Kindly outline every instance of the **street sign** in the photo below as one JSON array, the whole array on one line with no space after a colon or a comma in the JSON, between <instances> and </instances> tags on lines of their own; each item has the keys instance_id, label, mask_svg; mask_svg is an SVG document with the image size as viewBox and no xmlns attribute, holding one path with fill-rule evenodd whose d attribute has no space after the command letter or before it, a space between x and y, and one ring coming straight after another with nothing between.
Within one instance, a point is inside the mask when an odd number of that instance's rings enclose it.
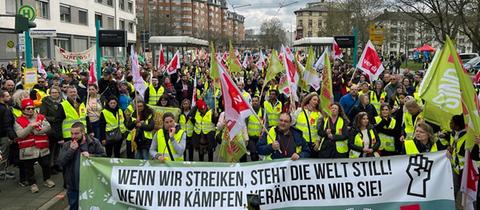
<instances>
[{"instance_id":1,"label":"street sign","mask_svg":"<svg viewBox=\"0 0 480 210\"><path fill-rule=\"evenodd\" d=\"M55 37L56 35L56 30L54 29L34 29L36 30L31 30L30 33L31 37Z\"/></svg>"},{"instance_id":2,"label":"street sign","mask_svg":"<svg viewBox=\"0 0 480 210\"><path fill-rule=\"evenodd\" d=\"M21 34L18 34L19 42L19 44L23 44L21 45L25 44L25 36L22 32Z\"/></svg>"},{"instance_id":3,"label":"street sign","mask_svg":"<svg viewBox=\"0 0 480 210\"><path fill-rule=\"evenodd\" d=\"M354 43L354 36L334 36L334 40L336 41L340 48L353 48L355 44Z\"/></svg>"},{"instance_id":4,"label":"street sign","mask_svg":"<svg viewBox=\"0 0 480 210\"><path fill-rule=\"evenodd\" d=\"M15 42L12 40L8 40L7 43L7 47L10 48L14 48L15 46Z\"/></svg>"},{"instance_id":5,"label":"street sign","mask_svg":"<svg viewBox=\"0 0 480 210\"><path fill-rule=\"evenodd\" d=\"M25 50L25 45L24 44L20 44L18 45L18 49L20 52L24 52Z\"/></svg>"},{"instance_id":6,"label":"street sign","mask_svg":"<svg viewBox=\"0 0 480 210\"><path fill-rule=\"evenodd\" d=\"M99 33L99 46L102 47L126 47L127 39L127 32L124 30L100 30Z\"/></svg>"},{"instance_id":7,"label":"street sign","mask_svg":"<svg viewBox=\"0 0 480 210\"><path fill-rule=\"evenodd\" d=\"M35 20L36 16L35 10L32 6L28 5L24 5L20 7L18 11L18 14L20 14L27 18L30 22L31 21Z\"/></svg>"},{"instance_id":8,"label":"street sign","mask_svg":"<svg viewBox=\"0 0 480 210\"><path fill-rule=\"evenodd\" d=\"M384 40L384 27L381 25L371 24L369 27L369 38L375 46L376 45L382 45Z\"/></svg>"}]
</instances>

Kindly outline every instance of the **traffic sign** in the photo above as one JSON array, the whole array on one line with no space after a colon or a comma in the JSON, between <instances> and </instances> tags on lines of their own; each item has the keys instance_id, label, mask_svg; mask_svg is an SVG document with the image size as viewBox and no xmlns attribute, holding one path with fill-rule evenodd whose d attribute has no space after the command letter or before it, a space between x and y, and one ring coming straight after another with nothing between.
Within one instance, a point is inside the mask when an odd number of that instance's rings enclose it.
<instances>
[{"instance_id":1,"label":"traffic sign","mask_svg":"<svg viewBox=\"0 0 480 210\"><path fill-rule=\"evenodd\" d=\"M56 35L56 30L54 29L35 29L30 31L30 35L33 37L55 37Z\"/></svg>"},{"instance_id":2,"label":"traffic sign","mask_svg":"<svg viewBox=\"0 0 480 210\"><path fill-rule=\"evenodd\" d=\"M7 47L10 48L14 48L15 46L15 42L12 40L8 40L7 43Z\"/></svg>"},{"instance_id":3,"label":"traffic sign","mask_svg":"<svg viewBox=\"0 0 480 210\"><path fill-rule=\"evenodd\" d=\"M380 25L371 24L369 27L369 38L373 43L375 45L382 45L384 40L384 27Z\"/></svg>"},{"instance_id":4,"label":"traffic sign","mask_svg":"<svg viewBox=\"0 0 480 210\"><path fill-rule=\"evenodd\" d=\"M18 34L19 42L19 44L23 44L21 45L25 44L25 36L22 32L21 34Z\"/></svg>"},{"instance_id":5,"label":"traffic sign","mask_svg":"<svg viewBox=\"0 0 480 210\"><path fill-rule=\"evenodd\" d=\"M25 17L30 21L31 21L35 20L36 16L35 10L32 6L28 5L24 5L20 7L18 11L18 14L20 14Z\"/></svg>"}]
</instances>

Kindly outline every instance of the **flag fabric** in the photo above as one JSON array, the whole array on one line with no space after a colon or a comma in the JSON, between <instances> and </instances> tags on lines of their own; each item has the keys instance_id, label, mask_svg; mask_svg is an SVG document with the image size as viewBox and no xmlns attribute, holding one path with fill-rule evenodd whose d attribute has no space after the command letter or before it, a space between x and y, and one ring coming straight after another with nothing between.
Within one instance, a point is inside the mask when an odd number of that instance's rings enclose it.
<instances>
[{"instance_id":1,"label":"flag fabric","mask_svg":"<svg viewBox=\"0 0 480 210\"><path fill-rule=\"evenodd\" d=\"M283 62L285 69L287 77L287 81L291 89L290 92L291 92L291 96L293 100L298 101L299 99L297 95L299 76L295 63L294 56L290 49L290 48L282 46L283 58Z\"/></svg>"},{"instance_id":2,"label":"flag fabric","mask_svg":"<svg viewBox=\"0 0 480 210\"><path fill-rule=\"evenodd\" d=\"M297 59L295 62L299 76L298 87L302 90L306 92L308 92L310 88L309 87L303 76L304 71L305 73L305 68Z\"/></svg>"},{"instance_id":3,"label":"flag fabric","mask_svg":"<svg viewBox=\"0 0 480 210\"><path fill-rule=\"evenodd\" d=\"M89 76L88 83L89 85L93 84L97 84L97 81L95 69L95 63L94 59L92 59L89 65Z\"/></svg>"},{"instance_id":4,"label":"flag fabric","mask_svg":"<svg viewBox=\"0 0 480 210\"><path fill-rule=\"evenodd\" d=\"M338 44L334 39L333 44L333 54L332 52L334 60L337 59L342 59L343 57L342 49L341 49Z\"/></svg>"},{"instance_id":5,"label":"flag fabric","mask_svg":"<svg viewBox=\"0 0 480 210\"><path fill-rule=\"evenodd\" d=\"M144 98L144 94L147 87L145 83L145 82L140 74L139 63L137 54L134 51L132 47L131 49L131 67L133 79L134 87L140 97L140 98Z\"/></svg>"},{"instance_id":6,"label":"flag fabric","mask_svg":"<svg viewBox=\"0 0 480 210\"><path fill-rule=\"evenodd\" d=\"M241 72L241 65L239 61L239 59L236 55L236 52L235 52L231 42L230 40L229 47L229 55L227 61L228 70L233 74L233 73L237 73ZM238 54L238 51L237 52Z\"/></svg>"},{"instance_id":7,"label":"flag fabric","mask_svg":"<svg viewBox=\"0 0 480 210\"><path fill-rule=\"evenodd\" d=\"M197 79L198 67L196 67L196 69L194 73L194 74L193 91L191 104L191 108L192 108L196 105L197 95L197 90L196 92L197 84Z\"/></svg>"},{"instance_id":8,"label":"flag fabric","mask_svg":"<svg viewBox=\"0 0 480 210\"><path fill-rule=\"evenodd\" d=\"M214 43L211 43L210 46L210 78L211 78L213 82L213 86L214 86L217 88L221 87L220 86L219 76L218 69L216 53L214 45Z\"/></svg>"},{"instance_id":9,"label":"flag fabric","mask_svg":"<svg viewBox=\"0 0 480 210\"><path fill-rule=\"evenodd\" d=\"M383 72L384 68L379 56L378 55L373 45L369 39L364 49L361 57L357 65L357 68L361 70L366 74L369 76L370 81L373 81L377 79L379 75Z\"/></svg>"},{"instance_id":10,"label":"flag fabric","mask_svg":"<svg viewBox=\"0 0 480 210\"><path fill-rule=\"evenodd\" d=\"M474 78L474 82L479 83L480 83L480 71L478 71Z\"/></svg>"},{"instance_id":11,"label":"flag fabric","mask_svg":"<svg viewBox=\"0 0 480 210\"><path fill-rule=\"evenodd\" d=\"M463 170L460 190L462 193L462 206L467 210L475 210L474 205L473 205L477 198L478 170L473 161L469 150L465 150L465 165Z\"/></svg>"},{"instance_id":12,"label":"flag fabric","mask_svg":"<svg viewBox=\"0 0 480 210\"><path fill-rule=\"evenodd\" d=\"M246 69L250 63L250 58L249 54L246 54L242 63L242 67Z\"/></svg>"},{"instance_id":13,"label":"flag fabric","mask_svg":"<svg viewBox=\"0 0 480 210\"><path fill-rule=\"evenodd\" d=\"M180 62L180 58L179 51L177 51L170 62L166 68L168 75L171 75L177 72L178 71L176 70L181 68Z\"/></svg>"},{"instance_id":14,"label":"flag fabric","mask_svg":"<svg viewBox=\"0 0 480 210\"><path fill-rule=\"evenodd\" d=\"M161 70L163 72L165 69L166 62L165 59L163 47L161 44L160 48L158 62L157 66L157 70Z\"/></svg>"},{"instance_id":15,"label":"flag fabric","mask_svg":"<svg viewBox=\"0 0 480 210\"><path fill-rule=\"evenodd\" d=\"M266 65L265 57L262 51L260 50L259 54L259 58L256 64L257 69L263 71Z\"/></svg>"},{"instance_id":16,"label":"flag fabric","mask_svg":"<svg viewBox=\"0 0 480 210\"><path fill-rule=\"evenodd\" d=\"M47 73L42 63L39 55L37 55L37 68L38 72L43 76L41 77L45 77L46 78L47 77Z\"/></svg>"},{"instance_id":17,"label":"flag fabric","mask_svg":"<svg viewBox=\"0 0 480 210\"><path fill-rule=\"evenodd\" d=\"M330 117L332 113L331 112L330 107L333 103L334 102L332 85L332 73L330 61L330 58L328 54L328 49L326 49L321 57L323 57L323 61L322 66L323 66L322 75L322 82L320 94L320 106L323 111L326 115Z\"/></svg>"},{"instance_id":18,"label":"flag fabric","mask_svg":"<svg viewBox=\"0 0 480 210\"><path fill-rule=\"evenodd\" d=\"M274 50L273 51L270 58L267 73L266 71L266 75L263 86L265 87L268 83L270 81L276 77L278 73L282 72L283 70L283 66L281 62L278 58L279 57L277 52L278 51Z\"/></svg>"},{"instance_id":19,"label":"flag fabric","mask_svg":"<svg viewBox=\"0 0 480 210\"><path fill-rule=\"evenodd\" d=\"M230 140L233 140L234 137L242 131L240 130L246 127L245 120L247 118L253 113L249 105L242 96L241 92L239 90L231 78L225 70L223 66L217 63L221 84L221 89L224 102L225 112L226 127L227 127Z\"/></svg>"},{"instance_id":20,"label":"flag fabric","mask_svg":"<svg viewBox=\"0 0 480 210\"><path fill-rule=\"evenodd\" d=\"M303 72L302 73L302 77L306 84L312 87L317 91L319 88L320 90L320 77L318 73L314 68L313 62L314 62L315 57L314 52L312 47L310 47L308 53L308 55L305 68ZM308 91L308 90L309 89L305 90Z\"/></svg>"},{"instance_id":21,"label":"flag fabric","mask_svg":"<svg viewBox=\"0 0 480 210\"><path fill-rule=\"evenodd\" d=\"M278 91L286 96L290 96L291 92L291 90L288 81L287 75L283 74L280 78L278 85Z\"/></svg>"}]
</instances>

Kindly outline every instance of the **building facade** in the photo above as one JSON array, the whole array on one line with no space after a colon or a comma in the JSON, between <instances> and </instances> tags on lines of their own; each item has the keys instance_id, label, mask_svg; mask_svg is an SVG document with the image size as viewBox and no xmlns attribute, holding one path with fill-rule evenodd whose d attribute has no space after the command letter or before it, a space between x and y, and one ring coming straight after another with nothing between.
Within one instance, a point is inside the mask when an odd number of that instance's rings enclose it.
<instances>
[{"instance_id":1,"label":"building facade","mask_svg":"<svg viewBox=\"0 0 480 210\"><path fill-rule=\"evenodd\" d=\"M190 36L203 39L213 40L221 38L230 39L237 41L241 41L245 39L244 17L236 13L228 11L226 0L149 0L145 5L144 0L137 0L138 28L138 33L147 32L152 36Z\"/></svg>"},{"instance_id":2,"label":"building facade","mask_svg":"<svg viewBox=\"0 0 480 210\"><path fill-rule=\"evenodd\" d=\"M95 45L96 29L95 24L96 20L100 20L102 29L119 29L127 31L127 39L130 44L136 42L136 23L135 4L134 0L23 0L23 5L29 5L36 9L36 18L34 22L38 26L32 30L43 30L47 29L55 31L55 36L36 37L32 37L33 55L51 59L55 57L55 46L61 47L68 51L79 52L87 49ZM1 40L17 40L17 35L13 32L14 28L15 22L13 17L2 17L0 24L0 32ZM14 14L21 5L15 5L16 0L0 0L0 14L5 14L9 15ZM121 48L103 48L103 57L122 57L127 49ZM0 59L5 60L9 60L16 57L16 52L11 51L4 54L0 54Z\"/></svg>"},{"instance_id":3,"label":"building facade","mask_svg":"<svg viewBox=\"0 0 480 210\"><path fill-rule=\"evenodd\" d=\"M328 12L328 8L325 3L321 2L314 2L312 3L307 3L306 7L295 11L294 12L296 16L296 34L295 39L300 39L306 37L322 37L322 30L326 24Z\"/></svg>"}]
</instances>

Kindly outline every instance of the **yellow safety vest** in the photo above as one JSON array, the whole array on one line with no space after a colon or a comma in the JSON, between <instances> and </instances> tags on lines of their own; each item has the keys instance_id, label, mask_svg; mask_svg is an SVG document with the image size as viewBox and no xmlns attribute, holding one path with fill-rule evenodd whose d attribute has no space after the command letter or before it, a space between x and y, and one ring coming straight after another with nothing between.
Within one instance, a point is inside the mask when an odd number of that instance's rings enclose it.
<instances>
[{"instance_id":1,"label":"yellow safety vest","mask_svg":"<svg viewBox=\"0 0 480 210\"><path fill-rule=\"evenodd\" d=\"M369 92L369 96L370 102L376 109L379 114L381 110L380 111L381 102L380 102L383 98L383 101L386 97L386 92L384 91L381 92L380 97L381 98L378 98L375 90L373 90Z\"/></svg>"},{"instance_id":2,"label":"yellow safety vest","mask_svg":"<svg viewBox=\"0 0 480 210\"><path fill-rule=\"evenodd\" d=\"M187 137L191 137L193 136L193 132L194 128L193 129L193 124L190 119L187 122L185 114L181 113L179 117L179 123L181 126L181 128L185 130L187 134Z\"/></svg>"},{"instance_id":3,"label":"yellow safety vest","mask_svg":"<svg viewBox=\"0 0 480 210\"><path fill-rule=\"evenodd\" d=\"M452 155L451 163L453 167L454 172L458 174L460 174L460 171L464 168L465 162L465 158L459 153L462 147L466 148L465 147L466 133L458 139L456 143L455 144L455 140L453 136L450 139L450 144L452 147L453 148Z\"/></svg>"},{"instance_id":4,"label":"yellow safety vest","mask_svg":"<svg viewBox=\"0 0 480 210\"><path fill-rule=\"evenodd\" d=\"M278 125L278 122L280 114L282 111L282 103L279 101L278 100L275 106L275 108L269 101L265 101L264 103L264 107L265 113L268 119L268 124L270 127Z\"/></svg>"},{"instance_id":5,"label":"yellow safety vest","mask_svg":"<svg viewBox=\"0 0 480 210\"><path fill-rule=\"evenodd\" d=\"M405 140L404 143L405 150L407 155L419 154L420 153L418 149L415 144L414 140ZM437 151L437 147L435 143L433 143L433 145L430 151L431 152L435 152Z\"/></svg>"},{"instance_id":6,"label":"yellow safety vest","mask_svg":"<svg viewBox=\"0 0 480 210\"><path fill-rule=\"evenodd\" d=\"M115 115L110 111L106 109L103 109L102 112L106 122L106 130L104 131L108 132L112 131L117 128L120 127L120 131L123 133L127 131L127 130L124 124L124 115L122 110L120 108L118 111L117 116L113 116Z\"/></svg>"},{"instance_id":7,"label":"yellow safety vest","mask_svg":"<svg viewBox=\"0 0 480 210\"><path fill-rule=\"evenodd\" d=\"M269 130L267 138L267 144L271 144L276 140L277 135L275 130L276 126L274 126L269 129ZM301 146L297 146L296 148L296 152L299 156L302 150L302 148ZM267 160L272 160L271 155L268 155L264 158ZM275 139L273 139L274 137Z\"/></svg>"},{"instance_id":8,"label":"yellow safety vest","mask_svg":"<svg viewBox=\"0 0 480 210\"><path fill-rule=\"evenodd\" d=\"M408 112L404 112L403 119L405 129L404 127L404 129L407 136L404 138L407 139L413 140L415 129L415 128L417 124L420 119L423 119L423 112L420 112L417 116L415 120L415 124L412 118L412 115Z\"/></svg>"},{"instance_id":9,"label":"yellow safety vest","mask_svg":"<svg viewBox=\"0 0 480 210\"><path fill-rule=\"evenodd\" d=\"M336 150L339 154L343 154L347 153L349 149L348 146L348 139L344 139L346 140L339 141L335 141L336 149ZM337 135L341 135L344 124L344 122L343 118L339 117L338 116L335 128L335 134ZM324 129L326 130L329 124L329 119L330 118L326 117L324 119Z\"/></svg>"},{"instance_id":10,"label":"yellow safety vest","mask_svg":"<svg viewBox=\"0 0 480 210\"><path fill-rule=\"evenodd\" d=\"M320 112L313 112L306 110L302 109L297 118L295 126L297 129L301 130L303 134L303 138L309 143L314 143L319 139L317 123L319 118L320 118Z\"/></svg>"},{"instance_id":11,"label":"yellow safety vest","mask_svg":"<svg viewBox=\"0 0 480 210\"><path fill-rule=\"evenodd\" d=\"M132 141L134 137L135 132L135 128L131 129L127 136L127 140L126 138L127 141ZM125 111L125 113L130 113L130 115L133 114L134 110L133 106L134 105L130 104Z\"/></svg>"},{"instance_id":12,"label":"yellow safety vest","mask_svg":"<svg viewBox=\"0 0 480 210\"><path fill-rule=\"evenodd\" d=\"M127 141L132 141L135 137L135 135L133 134L137 133L133 131L137 129L135 128L130 132L129 133L127 137ZM152 139L153 137L153 132L151 131L144 131L144 137L148 139ZM151 114L145 121L146 124L148 124L150 119L152 116ZM132 121L134 121L137 119L134 117L132 117Z\"/></svg>"},{"instance_id":13,"label":"yellow safety vest","mask_svg":"<svg viewBox=\"0 0 480 210\"><path fill-rule=\"evenodd\" d=\"M203 117L200 115L200 111L197 111L195 115L195 119L194 132L197 134L202 134L200 133L206 134L210 133L210 132L215 130L215 126L212 121L212 111L210 110L208 110Z\"/></svg>"},{"instance_id":14,"label":"yellow safety vest","mask_svg":"<svg viewBox=\"0 0 480 210\"><path fill-rule=\"evenodd\" d=\"M361 147L365 146L364 145L362 134L360 131L354 138L354 145ZM352 158L359 158L361 153L361 152L356 151L352 149L350 151L349 157ZM369 134L372 139L371 138L371 143L372 145L375 144L376 139L375 138L375 134L373 130L372 129L368 129Z\"/></svg>"},{"instance_id":15,"label":"yellow safety vest","mask_svg":"<svg viewBox=\"0 0 480 210\"><path fill-rule=\"evenodd\" d=\"M63 120L62 125L63 138L70 138L71 136L71 126L76 122L82 122L86 127L86 109L84 103L79 104L79 111L78 113L68 100L64 100L61 104L64 110L64 111L66 118Z\"/></svg>"},{"instance_id":16,"label":"yellow safety vest","mask_svg":"<svg viewBox=\"0 0 480 210\"><path fill-rule=\"evenodd\" d=\"M157 132L156 136L157 142L157 152L165 157L165 160L171 160L170 157L166 143L166 142L163 129L159 129ZM168 145L173 156L175 161L184 161L183 154L177 154L177 153L171 141L169 139L168 141ZM180 143L182 136L185 132L183 129L179 129L175 135L174 133L174 138L177 143Z\"/></svg>"},{"instance_id":17,"label":"yellow safety vest","mask_svg":"<svg viewBox=\"0 0 480 210\"><path fill-rule=\"evenodd\" d=\"M153 85L149 85L149 93L148 104L151 105L156 105L162 95L163 95L164 91L164 87L162 86L156 90L155 89Z\"/></svg>"},{"instance_id":18,"label":"yellow safety vest","mask_svg":"<svg viewBox=\"0 0 480 210\"><path fill-rule=\"evenodd\" d=\"M261 133L262 129L262 126L259 120L254 115L250 115L248 118L248 122L247 129L248 135L254 137L259 137ZM263 109L259 108L258 115L259 118L262 118L263 114L262 115L262 110Z\"/></svg>"},{"instance_id":19,"label":"yellow safety vest","mask_svg":"<svg viewBox=\"0 0 480 210\"><path fill-rule=\"evenodd\" d=\"M394 152L395 150L395 142L394 137L390 136L387 135L382 133L378 133L379 139L380 137L380 142L381 144L379 150L383 150L391 152ZM389 129L394 129L396 125L396 120L392 117L389 125L384 127L384 128ZM376 124L380 123L382 119L380 116L376 116L375 118Z\"/></svg>"},{"instance_id":20,"label":"yellow safety vest","mask_svg":"<svg viewBox=\"0 0 480 210\"><path fill-rule=\"evenodd\" d=\"M12 112L15 118L17 118L21 116L22 115L22 111L21 110L16 108L12 108Z\"/></svg>"}]
</instances>

